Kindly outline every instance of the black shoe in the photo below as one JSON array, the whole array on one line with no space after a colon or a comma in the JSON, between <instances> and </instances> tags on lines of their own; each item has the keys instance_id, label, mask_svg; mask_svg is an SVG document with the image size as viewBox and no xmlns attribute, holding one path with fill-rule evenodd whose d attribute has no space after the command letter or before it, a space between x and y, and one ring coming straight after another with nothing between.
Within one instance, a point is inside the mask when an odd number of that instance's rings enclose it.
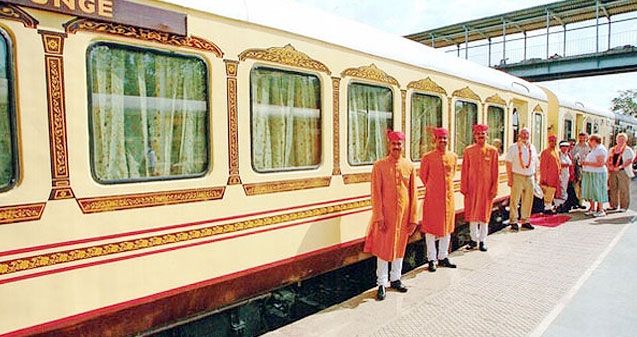
<instances>
[{"instance_id":1,"label":"black shoe","mask_svg":"<svg viewBox=\"0 0 637 337\"><path fill-rule=\"evenodd\" d=\"M534 226L529 223L524 223L523 225L522 223L522 228L526 229L531 230L535 229Z\"/></svg>"},{"instance_id":2,"label":"black shoe","mask_svg":"<svg viewBox=\"0 0 637 337\"><path fill-rule=\"evenodd\" d=\"M404 286L400 280L396 280L391 282L391 288L396 290L402 293L404 293L408 291L408 289Z\"/></svg>"},{"instance_id":3,"label":"black shoe","mask_svg":"<svg viewBox=\"0 0 637 337\"><path fill-rule=\"evenodd\" d=\"M476 248L477 246L477 242L472 240L467 244L466 249L468 250L472 250Z\"/></svg>"},{"instance_id":4,"label":"black shoe","mask_svg":"<svg viewBox=\"0 0 637 337\"><path fill-rule=\"evenodd\" d=\"M511 224L510 227L511 230L516 232L519 231L519 227L517 223L513 223L515 224Z\"/></svg>"},{"instance_id":5,"label":"black shoe","mask_svg":"<svg viewBox=\"0 0 637 337\"><path fill-rule=\"evenodd\" d=\"M376 296L377 300L381 301L385 299L386 295L386 291L384 286L382 285L381 284L378 288L377 294Z\"/></svg>"},{"instance_id":6,"label":"black shoe","mask_svg":"<svg viewBox=\"0 0 637 337\"><path fill-rule=\"evenodd\" d=\"M543 212L543 214L548 215L555 215L556 213L556 211L552 209L545 209Z\"/></svg>"},{"instance_id":7,"label":"black shoe","mask_svg":"<svg viewBox=\"0 0 637 337\"><path fill-rule=\"evenodd\" d=\"M436 270L436 267L434 263L434 260L430 260L429 262L428 260L428 271L433 272L437 271Z\"/></svg>"},{"instance_id":8,"label":"black shoe","mask_svg":"<svg viewBox=\"0 0 637 337\"><path fill-rule=\"evenodd\" d=\"M487 250L487 248L484 242L480 242L479 245L479 250L483 252L486 252Z\"/></svg>"},{"instance_id":9,"label":"black shoe","mask_svg":"<svg viewBox=\"0 0 637 337\"><path fill-rule=\"evenodd\" d=\"M446 259L440 260L438 262L438 266L441 267L451 268L455 268L457 267L456 265L451 263L448 258L444 258Z\"/></svg>"}]
</instances>

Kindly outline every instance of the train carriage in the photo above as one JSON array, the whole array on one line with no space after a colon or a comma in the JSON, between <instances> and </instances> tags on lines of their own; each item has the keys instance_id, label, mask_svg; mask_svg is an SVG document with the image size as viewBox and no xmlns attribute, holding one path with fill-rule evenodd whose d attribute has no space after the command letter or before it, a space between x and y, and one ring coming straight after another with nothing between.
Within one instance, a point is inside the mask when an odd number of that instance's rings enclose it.
<instances>
[{"instance_id":1,"label":"train carriage","mask_svg":"<svg viewBox=\"0 0 637 337\"><path fill-rule=\"evenodd\" d=\"M385 129L405 130L407 136L405 156L417 167L420 156L431 147L432 129L441 125L451 130L450 149L460 155L471 140L471 126L477 122L491 125L490 138L502 140L501 150L512 144L520 127L531 127L534 144L541 150L552 126L573 133L588 126L605 133L613 118L562 103L551 93L521 79L436 52L428 47L290 2L252 0L240 2L113 0L62 1L0 0L1 113L0 272L0 336L44 335L126 336L162 326L197 313L213 311L369 257L361 251L370 215L370 175L373 162L386 154ZM497 202L507 199L509 190L503 175ZM456 204L460 213L459 173L456 179Z\"/></svg>"}]
</instances>

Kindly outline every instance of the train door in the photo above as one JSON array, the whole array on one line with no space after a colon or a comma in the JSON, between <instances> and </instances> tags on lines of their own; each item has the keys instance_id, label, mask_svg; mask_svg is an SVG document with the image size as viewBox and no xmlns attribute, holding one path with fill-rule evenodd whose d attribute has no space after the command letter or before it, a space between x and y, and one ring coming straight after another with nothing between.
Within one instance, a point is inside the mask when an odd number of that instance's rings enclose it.
<instances>
[{"instance_id":1,"label":"train door","mask_svg":"<svg viewBox=\"0 0 637 337\"><path fill-rule=\"evenodd\" d=\"M571 116L567 114L565 117L563 127L562 139L566 140L576 138L574 137L573 126L573 120Z\"/></svg>"},{"instance_id":2,"label":"train door","mask_svg":"<svg viewBox=\"0 0 637 337\"><path fill-rule=\"evenodd\" d=\"M511 123L513 134L513 142L517 141L517 139L519 132L520 127L519 124L519 114L517 108L514 108L511 117Z\"/></svg>"}]
</instances>

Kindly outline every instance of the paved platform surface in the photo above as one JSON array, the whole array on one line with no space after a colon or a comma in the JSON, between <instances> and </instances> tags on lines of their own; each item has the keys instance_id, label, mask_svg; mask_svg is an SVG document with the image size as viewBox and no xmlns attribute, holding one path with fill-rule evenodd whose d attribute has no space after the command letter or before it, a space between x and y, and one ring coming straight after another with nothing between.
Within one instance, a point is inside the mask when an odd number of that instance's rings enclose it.
<instances>
[{"instance_id":1,"label":"paved platform surface","mask_svg":"<svg viewBox=\"0 0 637 337\"><path fill-rule=\"evenodd\" d=\"M376 288L372 289L352 299L264 335L270 337L315 336L362 336L379 337L402 336L494 336L579 337L592 336L637 337L637 224L637 212L629 210L623 213L613 213L601 218L586 217L582 212L571 213L572 220L553 228L536 226L536 230L515 232L505 229L489 236L487 240L488 252L459 250L450 254L450 260L458 265L457 269L439 268L434 274L421 267L403 276L403 282L410 290L405 294L389 290L384 301L375 301ZM633 181L632 191L637 189Z\"/></svg>"}]
</instances>

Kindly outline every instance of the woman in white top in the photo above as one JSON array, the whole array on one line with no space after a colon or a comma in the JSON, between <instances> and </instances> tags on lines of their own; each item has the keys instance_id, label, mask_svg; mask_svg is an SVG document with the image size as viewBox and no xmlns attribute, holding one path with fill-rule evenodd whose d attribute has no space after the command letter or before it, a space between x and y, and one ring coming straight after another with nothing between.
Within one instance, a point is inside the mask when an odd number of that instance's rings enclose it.
<instances>
[{"instance_id":1,"label":"woman in white top","mask_svg":"<svg viewBox=\"0 0 637 337\"><path fill-rule=\"evenodd\" d=\"M608 202L608 186L607 182L608 178L607 171L606 162L608 155L607 149L601 143L601 138L597 133L590 136L588 141L591 148L591 152L586 157L582 163L583 172L582 181L582 198L590 201L590 208L585 214L597 217L605 216L606 214L603 208L603 203Z\"/></svg>"},{"instance_id":2,"label":"woman in white top","mask_svg":"<svg viewBox=\"0 0 637 337\"><path fill-rule=\"evenodd\" d=\"M626 133L619 133L616 137L616 145L610 151L607 162L607 166L609 173L609 200L610 206L609 210L617 210L624 211L629 207L630 193L630 181L634 174L632 170L632 163L635 156L634 151L627 145L628 137Z\"/></svg>"}]
</instances>

